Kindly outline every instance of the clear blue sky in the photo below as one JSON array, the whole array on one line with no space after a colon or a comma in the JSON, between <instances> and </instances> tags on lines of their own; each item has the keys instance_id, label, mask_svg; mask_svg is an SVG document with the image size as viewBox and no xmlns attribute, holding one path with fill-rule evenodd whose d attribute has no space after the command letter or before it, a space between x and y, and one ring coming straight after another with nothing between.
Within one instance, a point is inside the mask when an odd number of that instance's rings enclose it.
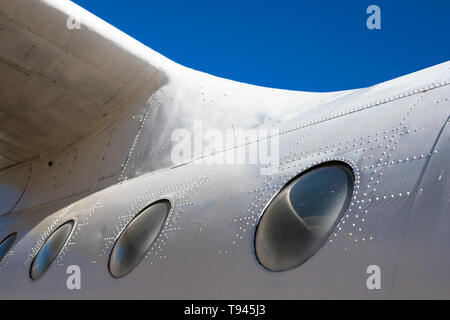
<instances>
[{"instance_id":1,"label":"clear blue sky","mask_svg":"<svg viewBox=\"0 0 450 320\"><path fill-rule=\"evenodd\" d=\"M348 0L332 1L274 0L270 1L166 0L109 0L105 1L73 0L78 4L165 56L183 65L218 76L253 84L278 88L311 91L330 91L368 86L450 60L450 0L409 1L405 0ZM369 30L366 26L366 8L373 3L381 8L381 30Z\"/></svg>"}]
</instances>

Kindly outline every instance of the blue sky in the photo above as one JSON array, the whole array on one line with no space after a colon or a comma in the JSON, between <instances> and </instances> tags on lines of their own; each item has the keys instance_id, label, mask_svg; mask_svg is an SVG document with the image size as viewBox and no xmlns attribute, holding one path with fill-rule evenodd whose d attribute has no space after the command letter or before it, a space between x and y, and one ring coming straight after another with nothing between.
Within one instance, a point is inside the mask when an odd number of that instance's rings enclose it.
<instances>
[{"instance_id":1,"label":"blue sky","mask_svg":"<svg viewBox=\"0 0 450 320\"><path fill-rule=\"evenodd\" d=\"M169 0L111 0L105 1L73 0L78 4L155 50L180 64L218 76L253 84L278 88L309 91L329 91L365 87L450 60L450 0L409 1L403 0L370 1L360 0L322 1L282 0L265 1ZM366 26L367 15L366 8L372 4L378 5L381 10L381 30L369 30Z\"/></svg>"}]
</instances>

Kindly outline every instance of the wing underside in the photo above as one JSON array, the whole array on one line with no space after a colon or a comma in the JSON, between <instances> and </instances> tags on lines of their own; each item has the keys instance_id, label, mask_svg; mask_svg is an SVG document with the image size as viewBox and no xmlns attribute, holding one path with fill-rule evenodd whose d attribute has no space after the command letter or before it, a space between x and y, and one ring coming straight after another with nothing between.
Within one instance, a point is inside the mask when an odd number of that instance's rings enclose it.
<instances>
[{"instance_id":1,"label":"wing underside","mask_svg":"<svg viewBox=\"0 0 450 320\"><path fill-rule=\"evenodd\" d=\"M68 1L53 1L2 0L0 7L0 170L25 162L75 141L86 135L97 127L111 120L118 111L126 107L128 102L141 91L150 85L153 78L158 71L158 60L163 57L81 8Z\"/></svg>"}]
</instances>

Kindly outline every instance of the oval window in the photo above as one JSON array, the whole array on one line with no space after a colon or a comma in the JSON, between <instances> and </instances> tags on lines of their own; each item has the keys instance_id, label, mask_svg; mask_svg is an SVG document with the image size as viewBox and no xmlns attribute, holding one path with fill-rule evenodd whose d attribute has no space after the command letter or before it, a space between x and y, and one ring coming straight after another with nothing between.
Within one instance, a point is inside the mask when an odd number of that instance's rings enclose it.
<instances>
[{"instance_id":1,"label":"oval window","mask_svg":"<svg viewBox=\"0 0 450 320\"><path fill-rule=\"evenodd\" d=\"M172 204L167 200L161 200L150 205L141 211L125 228L116 242L111 253L109 264L109 269L112 275L117 278L123 277L133 270L138 265L158 236L162 229L169 213Z\"/></svg>"},{"instance_id":2,"label":"oval window","mask_svg":"<svg viewBox=\"0 0 450 320\"><path fill-rule=\"evenodd\" d=\"M284 271L299 266L311 257L326 241L347 208L351 200L354 184L354 173L348 165L337 162L333 162L314 167L304 172L287 184L268 206L263 214L256 231L255 240L255 252L260 263L266 268L272 271Z\"/></svg>"},{"instance_id":3,"label":"oval window","mask_svg":"<svg viewBox=\"0 0 450 320\"><path fill-rule=\"evenodd\" d=\"M36 280L42 277L57 257L63 248L67 241L70 235L74 225L74 221L70 220L59 227L49 236L35 257L32 263L30 271L30 276L32 280Z\"/></svg>"},{"instance_id":4,"label":"oval window","mask_svg":"<svg viewBox=\"0 0 450 320\"><path fill-rule=\"evenodd\" d=\"M0 262L2 261L5 256L8 252L15 240L17 235L17 233L13 233L4 238L0 244Z\"/></svg>"}]
</instances>

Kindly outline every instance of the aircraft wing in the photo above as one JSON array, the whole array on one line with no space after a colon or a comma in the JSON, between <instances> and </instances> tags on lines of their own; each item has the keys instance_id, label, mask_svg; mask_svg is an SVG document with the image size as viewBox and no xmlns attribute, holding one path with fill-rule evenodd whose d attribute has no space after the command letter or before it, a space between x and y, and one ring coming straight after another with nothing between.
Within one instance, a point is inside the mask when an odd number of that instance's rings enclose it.
<instances>
[{"instance_id":1,"label":"aircraft wing","mask_svg":"<svg viewBox=\"0 0 450 320\"><path fill-rule=\"evenodd\" d=\"M449 207L449 141L450 61L402 77L365 88L325 93L294 91L260 87L215 77L172 62L71 2L59 0L1 0L0 7L0 298L247 298L402 298L409 297L446 298L450 297ZM370 288L367 271L376 266L381 268L382 288ZM73 266L80 269L83 291L66 285ZM236 161L243 155L257 155L257 160ZM242 129L246 140L234 139Z\"/></svg>"},{"instance_id":2,"label":"aircraft wing","mask_svg":"<svg viewBox=\"0 0 450 320\"><path fill-rule=\"evenodd\" d=\"M0 170L37 158L62 146L73 143L107 122L139 94L150 91L161 60L167 60L155 52L71 2L65 1L2 0L0 10Z\"/></svg>"}]
</instances>

